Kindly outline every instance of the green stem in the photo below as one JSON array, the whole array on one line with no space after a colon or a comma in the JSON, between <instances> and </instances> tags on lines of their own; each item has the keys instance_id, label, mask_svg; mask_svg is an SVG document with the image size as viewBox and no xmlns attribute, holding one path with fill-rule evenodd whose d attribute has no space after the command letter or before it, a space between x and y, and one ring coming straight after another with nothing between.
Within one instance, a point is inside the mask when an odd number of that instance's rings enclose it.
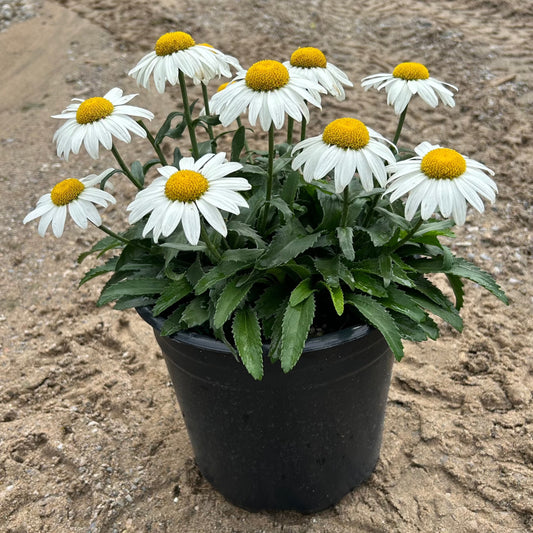
<instances>
[{"instance_id":1,"label":"green stem","mask_svg":"<svg viewBox=\"0 0 533 533\"><path fill-rule=\"evenodd\" d=\"M418 230L422 224L423 222L422 218L420 218L406 235L405 237L404 237L394 245L393 249L392 249L391 253L398 249L400 247L412 237Z\"/></svg>"},{"instance_id":2,"label":"green stem","mask_svg":"<svg viewBox=\"0 0 533 533\"><path fill-rule=\"evenodd\" d=\"M201 226L201 238L204 242L217 263L221 260L221 254L213 244L203 224Z\"/></svg>"},{"instance_id":3,"label":"green stem","mask_svg":"<svg viewBox=\"0 0 533 533\"><path fill-rule=\"evenodd\" d=\"M301 124L301 134L300 139L301 141L305 140L306 136L306 133L307 121L303 116Z\"/></svg>"},{"instance_id":4,"label":"green stem","mask_svg":"<svg viewBox=\"0 0 533 533\"><path fill-rule=\"evenodd\" d=\"M366 228L368 225L378 201L379 201L379 194L375 194L371 199L368 204L368 208L363 222L362 227Z\"/></svg>"},{"instance_id":5,"label":"green stem","mask_svg":"<svg viewBox=\"0 0 533 533\"><path fill-rule=\"evenodd\" d=\"M155 139L142 120L137 120L138 124L144 129L147 135L147 138L154 149L162 165L165 166L168 164L166 159L159 145L156 144Z\"/></svg>"},{"instance_id":6,"label":"green stem","mask_svg":"<svg viewBox=\"0 0 533 533\"><path fill-rule=\"evenodd\" d=\"M396 146L398 142L403 126L405 119L408 107L407 105L406 107L402 113L401 113L396 131L393 141L393 144ZM396 153L398 153L398 149L396 147Z\"/></svg>"},{"instance_id":7,"label":"green stem","mask_svg":"<svg viewBox=\"0 0 533 533\"><path fill-rule=\"evenodd\" d=\"M191 147L192 155L195 160L199 158L199 154L198 145L196 137L195 128L192 122L186 85L185 77L182 71L180 70L178 75L179 77L179 82L182 98L184 109L184 118L186 122L189 133L191 143Z\"/></svg>"},{"instance_id":8,"label":"green stem","mask_svg":"<svg viewBox=\"0 0 533 533\"><path fill-rule=\"evenodd\" d=\"M287 144L292 145L293 132L294 124L294 120L293 118L289 116L288 118L287 129Z\"/></svg>"},{"instance_id":9,"label":"green stem","mask_svg":"<svg viewBox=\"0 0 533 533\"><path fill-rule=\"evenodd\" d=\"M261 221L259 226L260 230L260 234L264 234L268 219L272 195L273 183L273 165L275 153L274 144L274 124L271 124L269 131L268 163L267 180L266 194L264 207Z\"/></svg>"},{"instance_id":10,"label":"green stem","mask_svg":"<svg viewBox=\"0 0 533 533\"><path fill-rule=\"evenodd\" d=\"M244 145L246 153L249 154L250 151L248 143L246 139L246 134L245 137ZM242 122L240 117L237 117L236 120L237 124L239 128L242 127Z\"/></svg>"},{"instance_id":11,"label":"green stem","mask_svg":"<svg viewBox=\"0 0 533 533\"><path fill-rule=\"evenodd\" d=\"M128 178L139 190L143 189L143 185L133 176L120 155L114 144L113 143L111 150L114 156L123 172Z\"/></svg>"},{"instance_id":12,"label":"green stem","mask_svg":"<svg viewBox=\"0 0 533 533\"><path fill-rule=\"evenodd\" d=\"M346 186L343 192L343 207L340 226L342 227L346 227L348 218L348 213L350 201L349 200L349 188L350 187Z\"/></svg>"},{"instance_id":13,"label":"green stem","mask_svg":"<svg viewBox=\"0 0 533 533\"><path fill-rule=\"evenodd\" d=\"M205 115L210 117L209 98L207 90L207 86L202 82L201 84L205 110ZM211 143L212 152L216 154L216 142L214 138L214 134L212 126L209 124L207 124L207 129L208 133Z\"/></svg>"}]
</instances>

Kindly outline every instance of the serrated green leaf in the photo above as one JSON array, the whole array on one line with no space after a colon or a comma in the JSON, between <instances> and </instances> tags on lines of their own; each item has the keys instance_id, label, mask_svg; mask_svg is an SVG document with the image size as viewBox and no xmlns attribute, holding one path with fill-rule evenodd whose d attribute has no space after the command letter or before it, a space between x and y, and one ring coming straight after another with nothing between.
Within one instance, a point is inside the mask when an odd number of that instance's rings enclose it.
<instances>
[{"instance_id":1,"label":"serrated green leaf","mask_svg":"<svg viewBox=\"0 0 533 533\"><path fill-rule=\"evenodd\" d=\"M314 319L315 311L315 305L314 296L310 295L308 298L296 306L287 305L283 316L280 357L282 369L285 373L291 370L295 366L301 355L312 324Z\"/></svg>"},{"instance_id":2,"label":"serrated green leaf","mask_svg":"<svg viewBox=\"0 0 533 533\"><path fill-rule=\"evenodd\" d=\"M114 300L116 300L125 296L139 296L161 294L165 289L168 284L168 280L164 279L146 278L139 279L131 279L107 286L102 291L100 297L97 303L98 306L102 306Z\"/></svg>"},{"instance_id":3,"label":"serrated green leaf","mask_svg":"<svg viewBox=\"0 0 533 533\"><path fill-rule=\"evenodd\" d=\"M185 308L184 303L171 313L171 314L165 321L161 329L161 336L168 336L173 334L186 328L185 324L182 320L182 315Z\"/></svg>"},{"instance_id":4,"label":"serrated green leaf","mask_svg":"<svg viewBox=\"0 0 533 533\"><path fill-rule=\"evenodd\" d=\"M270 245L266 250L265 253L257 263L257 267L261 269L266 269L281 265L293 259L315 244L320 234L318 233L303 235L299 234L293 226L285 226L277 232Z\"/></svg>"},{"instance_id":5,"label":"serrated green leaf","mask_svg":"<svg viewBox=\"0 0 533 533\"><path fill-rule=\"evenodd\" d=\"M316 269L322 276L326 284L332 286L339 286L339 281L340 259L338 255L334 257L322 258L316 258L314 261L314 265Z\"/></svg>"},{"instance_id":6,"label":"serrated green leaf","mask_svg":"<svg viewBox=\"0 0 533 533\"><path fill-rule=\"evenodd\" d=\"M279 308L281 303L286 299L287 293L285 287L279 284L273 284L267 287L258 299L255 305L255 309L258 315L261 320L267 319L275 315Z\"/></svg>"},{"instance_id":7,"label":"serrated green leaf","mask_svg":"<svg viewBox=\"0 0 533 533\"><path fill-rule=\"evenodd\" d=\"M227 279L239 271L250 267L254 263L249 261L244 262L234 261L224 261L209 270L197 283L194 288L195 294L200 295L220 282Z\"/></svg>"},{"instance_id":8,"label":"serrated green leaf","mask_svg":"<svg viewBox=\"0 0 533 533\"><path fill-rule=\"evenodd\" d=\"M84 252L78 256L77 262L81 264L84 259L90 255L97 252L101 252L103 253L112 249L123 247L124 245L123 241L111 236L106 236L95 244L89 251Z\"/></svg>"},{"instance_id":9,"label":"serrated green leaf","mask_svg":"<svg viewBox=\"0 0 533 533\"><path fill-rule=\"evenodd\" d=\"M353 244L353 227L337 227L336 231L339 242L340 247L344 255L348 260L353 261L355 257L355 252Z\"/></svg>"},{"instance_id":10,"label":"serrated green leaf","mask_svg":"<svg viewBox=\"0 0 533 533\"><path fill-rule=\"evenodd\" d=\"M236 220L232 220L227 224L228 232L234 232L243 237L253 242L258 248L262 248L266 245L263 240L256 231L247 224Z\"/></svg>"},{"instance_id":11,"label":"serrated green leaf","mask_svg":"<svg viewBox=\"0 0 533 533\"><path fill-rule=\"evenodd\" d=\"M181 318L183 322L187 325L187 328L191 328L202 325L209 320L209 307L207 297L201 296L193 299L184 309Z\"/></svg>"},{"instance_id":12,"label":"serrated green leaf","mask_svg":"<svg viewBox=\"0 0 533 533\"><path fill-rule=\"evenodd\" d=\"M236 131L233 137L231 147L231 156L230 160L237 163L240 159L240 155L245 145L245 140L246 136L245 127L241 125Z\"/></svg>"},{"instance_id":13,"label":"serrated green leaf","mask_svg":"<svg viewBox=\"0 0 533 533\"><path fill-rule=\"evenodd\" d=\"M103 264L93 268L86 272L80 281L79 286L96 277L114 271L118 260L118 255L109 259Z\"/></svg>"},{"instance_id":14,"label":"serrated green leaf","mask_svg":"<svg viewBox=\"0 0 533 533\"><path fill-rule=\"evenodd\" d=\"M224 288L217 301L213 321L214 329L220 329L228 321L231 315L237 307L242 301L243 301L251 287L250 282L241 286L238 285L239 279L236 279L232 279Z\"/></svg>"},{"instance_id":15,"label":"serrated green leaf","mask_svg":"<svg viewBox=\"0 0 533 533\"><path fill-rule=\"evenodd\" d=\"M456 301L455 306L458 311L462 308L464 301L464 284L461 278L454 274L447 273L446 275L449 283L454 293Z\"/></svg>"},{"instance_id":16,"label":"serrated green leaf","mask_svg":"<svg viewBox=\"0 0 533 533\"><path fill-rule=\"evenodd\" d=\"M353 287L358 289L363 292L375 297L386 297L388 293L381 281L368 274L364 272L355 272L353 278Z\"/></svg>"},{"instance_id":17,"label":"serrated green leaf","mask_svg":"<svg viewBox=\"0 0 533 533\"><path fill-rule=\"evenodd\" d=\"M125 296L125 297L118 299L113 307L116 310L122 310L139 307L152 305L156 302L156 298L144 296L133 297Z\"/></svg>"},{"instance_id":18,"label":"serrated green leaf","mask_svg":"<svg viewBox=\"0 0 533 533\"><path fill-rule=\"evenodd\" d=\"M386 307L401 314L405 315L416 322L422 322L428 315L403 291L398 288L394 285L390 285L387 289L386 294L386 298L379 300Z\"/></svg>"},{"instance_id":19,"label":"serrated green leaf","mask_svg":"<svg viewBox=\"0 0 533 533\"><path fill-rule=\"evenodd\" d=\"M243 248L239 249L230 249L225 251L222 255L222 261L237 261L243 263L254 262L264 253L264 249L248 248Z\"/></svg>"},{"instance_id":20,"label":"serrated green leaf","mask_svg":"<svg viewBox=\"0 0 533 533\"><path fill-rule=\"evenodd\" d=\"M335 309L338 315L342 316L344 309L344 295L342 290L340 286L334 286L326 285L329 292Z\"/></svg>"},{"instance_id":21,"label":"serrated green leaf","mask_svg":"<svg viewBox=\"0 0 533 533\"><path fill-rule=\"evenodd\" d=\"M167 285L154 306L153 315L157 316L170 307L177 303L192 292L192 287L188 281L183 275L180 279L172 281Z\"/></svg>"},{"instance_id":22,"label":"serrated green leaf","mask_svg":"<svg viewBox=\"0 0 533 533\"><path fill-rule=\"evenodd\" d=\"M316 290L311 287L311 281L308 277L302 281L295 287L291 293L289 300L289 304L294 307L296 306L308 298Z\"/></svg>"},{"instance_id":23,"label":"serrated green leaf","mask_svg":"<svg viewBox=\"0 0 533 533\"><path fill-rule=\"evenodd\" d=\"M232 327L232 331L235 343L240 357L249 373L257 380L261 380L263 376L263 355L261 333L260 326L256 314L249 308L239 309L235 314Z\"/></svg>"},{"instance_id":24,"label":"serrated green leaf","mask_svg":"<svg viewBox=\"0 0 533 533\"><path fill-rule=\"evenodd\" d=\"M398 361L402 359L404 354L401 336L394 320L384 306L369 296L357 294L350 294L345 296L345 302L354 305L370 324L379 330L382 334Z\"/></svg>"},{"instance_id":25,"label":"serrated green leaf","mask_svg":"<svg viewBox=\"0 0 533 533\"><path fill-rule=\"evenodd\" d=\"M131 166L131 173L140 185L142 186L144 185L145 177L142 164L138 161L134 161Z\"/></svg>"}]
</instances>

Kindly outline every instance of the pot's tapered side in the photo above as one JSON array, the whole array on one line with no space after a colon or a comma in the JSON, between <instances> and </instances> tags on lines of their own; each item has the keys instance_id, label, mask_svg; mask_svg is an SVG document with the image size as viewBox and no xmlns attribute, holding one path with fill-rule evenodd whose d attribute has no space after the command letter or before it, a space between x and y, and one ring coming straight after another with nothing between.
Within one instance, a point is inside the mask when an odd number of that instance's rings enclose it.
<instances>
[{"instance_id":1,"label":"pot's tapered side","mask_svg":"<svg viewBox=\"0 0 533 533\"><path fill-rule=\"evenodd\" d=\"M201 336L182 334L171 337L159 336L160 325L140 311L141 316L154 326L156 338L163 352L190 438L198 467L207 480L232 503L251 510L274 509L290 509L302 512L314 512L331 506L372 474L379 457L386 404L393 360L392 354L382 335L376 330L363 326L308 341L300 362L286 375L278 364L272 364L265 358L265 374L262 381L255 381L222 343Z\"/></svg>"}]
</instances>

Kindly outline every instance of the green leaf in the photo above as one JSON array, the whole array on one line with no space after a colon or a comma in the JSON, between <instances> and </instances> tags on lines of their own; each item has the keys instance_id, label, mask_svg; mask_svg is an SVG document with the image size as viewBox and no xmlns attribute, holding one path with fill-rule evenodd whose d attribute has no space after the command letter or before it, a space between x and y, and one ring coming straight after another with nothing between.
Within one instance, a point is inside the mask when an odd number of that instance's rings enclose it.
<instances>
[{"instance_id":1,"label":"green leaf","mask_svg":"<svg viewBox=\"0 0 533 533\"><path fill-rule=\"evenodd\" d=\"M132 174L141 185L144 185L145 177L142 164L138 161L134 161L131 166L131 172Z\"/></svg>"},{"instance_id":2,"label":"green leaf","mask_svg":"<svg viewBox=\"0 0 533 533\"><path fill-rule=\"evenodd\" d=\"M404 354L401 336L394 320L384 307L378 302L369 296L357 294L350 294L345 296L345 301L355 306L368 322L381 332L398 361L402 359Z\"/></svg>"},{"instance_id":3,"label":"green leaf","mask_svg":"<svg viewBox=\"0 0 533 533\"><path fill-rule=\"evenodd\" d=\"M215 312L213 322L215 329L220 329L227 321L233 312L246 296L251 287L249 283L239 286L239 278L232 280L225 286L216 303Z\"/></svg>"},{"instance_id":4,"label":"green leaf","mask_svg":"<svg viewBox=\"0 0 533 533\"><path fill-rule=\"evenodd\" d=\"M177 303L192 292L192 287L188 281L183 275L180 279L170 282L162 293L153 309L153 315L157 316L170 307Z\"/></svg>"},{"instance_id":5,"label":"green leaf","mask_svg":"<svg viewBox=\"0 0 533 533\"><path fill-rule=\"evenodd\" d=\"M276 314L280 306L280 303L286 299L287 293L285 287L279 284L275 283L267 287L258 299L255 305L255 309L260 319L264 320L269 318Z\"/></svg>"},{"instance_id":6,"label":"green leaf","mask_svg":"<svg viewBox=\"0 0 533 533\"><path fill-rule=\"evenodd\" d=\"M227 224L228 232L234 232L243 237L255 243L255 245L261 248L265 246L265 244L263 240L256 231L247 224L236 220L232 220Z\"/></svg>"},{"instance_id":7,"label":"green leaf","mask_svg":"<svg viewBox=\"0 0 533 533\"><path fill-rule=\"evenodd\" d=\"M168 284L168 280L164 279L146 278L139 279L131 279L107 286L102 291L100 297L97 303L98 306L102 306L112 301L120 298L124 296L139 296L160 294L164 291Z\"/></svg>"},{"instance_id":8,"label":"green leaf","mask_svg":"<svg viewBox=\"0 0 533 533\"><path fill-rule=\"evenodd\" d=\"M231 276L241 270L249 267L254 262L246 261L248 262L230 261L224 261L212 268L203 276L200 279L194 287L195 294L199 295L211 288L221 281L228 279Z\"/></svg>"},{"instance_id":9,"label":"green leaf","mask_svg":"<svg viewBox=\"0 0 533 533\"><path fill-rule=\"evenodd\" d=\"M232 332L239 355L248 371L256 380L260 380L263 376L263 355L261 333L260 326L256 314L249 308L237 310L233 321Z\"/></svg>"},{"instance_id":10,"label":"green leaf","mask_svg":"<svg viewBox=\"0 0 533 533\"><path fill-rule=\"evenodd\" d=\"M391 315L393 317L400 334L403 339L414 342L421 342L427 340L428 336L424 329L420 325L420 324L412 320L408 317L404 315L397 313L392 312Z\"/></svg>"},{"instance_id":11,"label":"green leaf","mask_svg":"<svg viewBox=\"0 0 533 533\"><path fill-rule=\"evenodd\" d=\"M381 303L392 310L405 315L416 322L422 322L428 315L403 291L398 288L394 285L390 285L387 289L387 297L381 300Z\"/></svg>"},{"instance_id":12,"label":"green leaf","mask_svg":"<svg viewBox=\"0 0 533 533\"><path fill-rule=\"evenodd\" d=\"M245 138L246 134L244 126L240 126L236 131L234 135L232 140L231 151L231 161L236 162L240 161L240 155L245 145Z\"/></svg>"},{"instance_id":13,"label":"green leaf","mask_svg":"<svg viewBox=\"0 0 533 533\"><path fill-rule=\"evenodd\" d=\"M282 227L276 234L266 252L257 263L257 267L261 269L266 269L281 265L293 259L315 244L320 234L318 233L303 235L299 234L292 225Z\"/></svg>"},{"instance_id":14,"label":"green leaf","mask_svg":"<svg viewBox=\"0 0 533 533\"><path fill-rule=\"evenodd\" d=\"M364 231L369 235L372 242L376 247L380 247L384 246L391 241L398 230L397 226L389 218L381 217L369 227L356 227L356 229Z\"/></svg>"},{"instance_id":15,"label":"green leaf","mask_svg":"<svg viewBox=\"0 0 533 533\"><path fill-rule=\"evenodd\" d=\"M280 358L282 368L285 373L289 371L295 366L301 355L313 321L315 313L315 305L314 296L310 295L307 299L295 306L288 305L283 316Z\"/></svg>"},{"instance_id":16,"label":"green leaf","mask_svg":"<svg viewBox=\"0 0 533 533\"><path fill-rule=\"evenodd\" d=\"M311 287L311 281L308 277L302 281L295 287L291 293L289 300L290 305L294 307L302 302L308 298L316 290Z\"/></svg>"},{"instance_id":17,"label":"green leaf","mask_svg":"<svg viewBox=\"0 0 533 533\"><path fill-rule=\"evenodd\" d=\"M96 277L110 272L114 271L118 260L118 256L114 256L106 261L106 263L102 264L87 271L80 281L79 286Z\"/></svg>"},{"instance_id":18,"label":"green leaf","mask_svg":"<svg viewBox=\"0 0 533 533\"><path fill-rule=\"evenodd\" d=\"M223 252L222 257L222 261L237 261L243 263L250 263L254 262L264 253L264 249L248 248L243 248L239 249L230 249Z\"/></svg>"},{"instance_id":19,"label":"green leaf","mask_svg":"<svg viewBox=\"0 0 533 533\"><path fill-rule=\"evenodd\" d=\"M332 286L339 286L339 281L340 259L338 255L334 257L324 258L315 258L314 263L315 267L322 276L326 284Z\"/></svg>"},{"instance_id":20,"label":"green leaf","mask_svg":"<svg viewBox=\"0 0 533 533\"><path fill-rule=\"evenodd\" d=\"M109 250L118 248L124 245L123 241L111 236L106 236L95 244L89 251L84 252L78 256L77 262L81 264L84 259L90 255L97 252L101 252L100 256L105 252Z\"/></svg>"},{"instance_id":21,"label":"green leaf","mask_svg":"<svg viewBox=\"0 0 533 533\"><path fill-rule=\"evenodd\" d=\"M270 347L268 355L271 361L274 362L280 359L281 353L281 345L283 325L284 312L288 304L288 298L285 298L281 303L278 308L275 320L272 326L272 332L270 340Z\"/></svg>"},{"instance_id":22,"label":"green leaf","mask_svg":"<svg viewBox=\"0 0 533 533\"><path fill-rule=\"evenodd\" d=\"M290 206L292 206L297 193L301 178L298 170L289 172L285 181L282 188L281 196L286 203Z\"/></svg>"},{"instance_id":23,"label":"green leaf","mask_svg":"<svg viewBox=\"0 0 533 533\"><path fill-rule=\"evenodd\" d=\"M384 297L388 295L387 290L383 287L383 282L364 272L355 272L355 275L353 277L353 288L356 288L363 292L376 297Z\"/></svg>"},{"instance_id":24,"label":"green leaf","mask_svg":"<svg viewBox=\"0 0 533 533\"><path fill-rule=\"evenodd\" d=\"M116 310L124 310L129 308L133 308L145 306L152 305L156 302L155 298L144 296L139 296L135 297L125 296L125 297L118 299L113 307Z\"/></svg>"},{"instance_id":25,"label":"green leaf","mask_svg":"<svg viewBox=\"0 0 533 533\"><path fill-rule=\"evenodd\" d=\"M450 269L446 271L447 274L451 274L468 279L478 284L493 294L504 303L508 305L509 303L508 298L490 274L482 270L475 265L462 258L455 257L454 262Z\"/></svg>"},{"instance_id":26,"label":"green leaf","mask_svg":"<svg viewBox=\"0 0 533 533\"><path fill-rule=\"evenodd\" d=\"M379 265L379 271L382 277L384 282L384 286L387 287L390 285L393 275L393 265L392 258L387 255L380 255L378 259Z\"/></svg>"},{"instance_id":27,"label":"green leaf","mask_svg":"<svg viewBox=\"0 0 533 533\"><path fill-rule=\"evenodd\" d=\"M172 313L163 324L161 331L161 336L168 336L182 330L186 327L182 320L182 317L185 306L186 305L182 304L174 311Z\"/></svg>"},{"instance_id":28,"label":"green leaf","mask_svg":"<svg viewBox=\"0 0 533 533\"><path fill-rule=\"evenodd\" d=\"M464 301L464 284L461 278L454 274L447 273L446 275L449 283L454 293L456 302L455 303L455 307L458 311L462 308Z\"/></svg>"},{"instance_id":29,"label":"green leaf","mask_svg":"<svg viewBox=\"0 0 533 533\"><path fill-rule=\"evenodd\" d=\"M457 310L446 296L434 285L428 279L420 278L415 281L415 287L416 291L410 291L409 296L414 302L424 309L440 317L447 322L458 331L462 331L463 326L463 322Z\"/></svg>"},{"instance_id":30,"label":"green leaf","mask_svg":"<svg viewBox=\"0 0 533 533\"><path fill-rule=\"evenodd\" d=\"M168 115L160 129L156 135L155 140L155 144L159 145L162 141L165 136L169 133L172 120L177 116L183 116L183 112L175 111ZM180 124L183 132L187 124L182 120Z\"/></svg>"},{"instance_id":31,"label":"green leaf","mask_svg":"<svg viewBox=\"0 0 533 533\"><path fill-rule=\"evenodd\" d=\"M336 231L339 242L340 247L344 255L348 260L353 261L355 257L355 252L353 244L353 227L337 227Z\"/></svg>"},{"instance_id":32,"label":"green leaf","mask_svg":"<svg viewBox=\"0 0 533 533\"><path fill-rule=\"evenodd\" d=\"M184 309L181 317L182 321L187 325L187 328L192 328L203 324L209 320L209 304L207 297L201 296L193 299Z\"/></svg>"},{"instance_id":33,"label":"green leaf","mask_svg":"<svg viewBox=\"0 0 533 533\"><path fill-rule=\"evenodd\" d=\"M329 292L335 309L338 315L342 316L344 309L344 295L342 290L340 286L331 286L326 284L327 288Z\"/></svg>"}]
</instances>

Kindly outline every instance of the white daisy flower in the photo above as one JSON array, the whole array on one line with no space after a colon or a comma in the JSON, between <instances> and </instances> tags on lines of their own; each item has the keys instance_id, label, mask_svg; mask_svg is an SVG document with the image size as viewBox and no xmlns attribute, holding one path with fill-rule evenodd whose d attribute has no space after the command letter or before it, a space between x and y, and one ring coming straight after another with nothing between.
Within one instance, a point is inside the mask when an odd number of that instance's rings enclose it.
<instances>
[{"instance_id":1,"label":"white daisy flower","mask_svg":"<svg viewBox=\"0 0 533 533\"><path fill-rule=\"evenodd\" d=\"M127 208L130 212L129 221L132 225L150 212L150 216L143 230L143 237L153 230L153 238L156 243L160 236L167 237L174 231L181 221L186 238L190 244L197 245L201 230L200 213L216 231L225 236L227 232L226 224L219 210L220 209L239 215L239 207L248 207L246 200L235 191L249 190L251 186L246 179L239 177L224 177L242 168L240 163L226 161L224 152L216 154L206 154L197 161L190 157L182 158L179 163L179 169L173 166L165 166L158 169L161 175L147 188L138 192L136 198Z\"/></svg>"},{"instance_id":2,"label":"white daisy flower","mask_svg":"<svg viewBox=\"0 0 533 533\"><path fill-rule=\"evenodd\" d=\"M199 77L193 77L193 82L196 86L202 83L206 86L214 77L220 78L221 76L226 77L233 77L229 67L232 67L237 72L242 71L243 70L237 58L224 53L207 43L203 43L198 46L207 47L216 57L220 64L219 72L207 71L201 72Z\"/></svg>"},{"instance_id":3,"label":"white daisy flower","mask_svg":"<svg viewBox=\"0 0 533 533\"><path fill-rule=\"evenodd\" d=\"M66 219L67 210L74 222L82 229L86 229L89 221L98 226L103 223L94 203L105 208L109 203L113 204L117 202L111 194L94 186L102 181L114 169L110 168L98 175L90 175L82 179L71 178L65 179L54 186L50 193L44 195L38 200L36 208L23 219L24 224L41 216L37 232L43 237L51 222L54 235L58 238L62 236Z\"/></svg>"},{"instance_id":4,"label":"white daisy flower","mask_svg":"<svg viewBox=\"0 0 533 533\"><path fill-rule=\"evenodd\" d=\"M154 83L157 91L162 94L165 90L165 82L175 86L179 80L179 71L197 82L203 81L205 82L219 76L232 77L230 65L237 68L238 62L234 57L228 56L208 45L204 44L197 45L191 35L180 31L163 34L157 41L154 50L143 57L134 68L127 73L134 78L141 87L150 88L150 78L153 74Z\"/></svg>"},{"instance_id":5,"label":"white daisy flower","mask_svg":"<svg viewBox=\"0 0 533 533\"><path fill-rule=\"evenodd\" d=\"M320 102L319 93L326 93L325 89L316 83L301 77L291 75L288 70L282 63L271 60L263 60L254 64L246 71L241 71L224 90L218 92L211 98L210 107L213 114L218 114L221 122L224 126L228 126L242 113L248 108L248 119L251 125L255 126L258 117L262 129L267 132L273 122L275 128L279 129L283 126L286 113L296 121L309 120L309 112L306 101L320 108Z\"/></svg>"},{"instance_id":6,"label":"white daisy flower","mask_svg":"<svg viewBox=\"0 0 533 533\"><path fill-rule=\"evenodd\" d=\"M335 189L337 193L341 193L354 177L354 173L358 171L363 188L367 191L374 189L374 177L383 188L387 181L387 173L385 167L385 161L391 163L395 161L395 157L391 150L383 143L392 143L357 119L351 118L339 118L328 124L321 135L306 139L298 143L293 149L293 153L302 150L294 159L292 165L293 171L303 166L303 176L306 182L322 179L334 168Z\"/></svg>"},{"instance_id":7,"label":"white daisy flower","mask_svg":"<svg viewBox=\"0 0 533 533\"><path fill-rule=\"evenodd\" d=\"M76 103L70 104L61 114L51 117L67 120L55 133L53 139L57 144L57 155L67 160L70 152L77 154L83 142L88 154L93 158L97 160L100 142L108 150L112 149L113 141L112 136L129 144L131 140L130 132L146 139L146 131L131 117L140 117L152 120L155 116L149 111L140 107L125 105L137 95L133 94L123 96L123 91L119 88L113 88L102 97L95 97L84 100L75 98Z\"/></svg>"},{"instance_id":8,"label":"white daisy flower","mask_svg":"<svg viewBox=\"0 0 533 533\"><path fill-rule=\"evenodd\" d=\"M303 47L294 51L289 61L283 63L289 70L289 72L306 78L317 83L326 89L327 93L333 96L339 101L345 100L345 93L343 85L353 87L353 83L347 78L346 74L333 64L327 61L326 57L322 51L316 48L310 47Z\"/></svg>"},{"instance_id":9,"label":"white daisy flower","mask_svg":"<svg viewBox=\"0 0 533 533\"><path fill-rule=\"evenodd\" d=\"M375 88L379 91L384 87L387 93L387 104L394 106L395 114L400 115L405 109L413 96L417 94L429 105L434 108L438 105L439 98L446 106L455 107L453 92L444 86L448 86L457 91L456 87L448 83L443 82L430 77L428 69L423 64L412 62L406 62L397 64L392 73L382 73L365 77L362 81L362 86L366 91L370 88Z\"/></svg>"},{"instance_id":10,"label":"white daisy flower","mask_svg":"<svg viewBox=\"0 0 533 533\"><path fill-rule=\"evenodd\" d=\"M410 221L420 206L421 217L425 220L438 210L445 219L451 216L458 225L463 225L466 217L466 201L481 213L485 210L481 196L494 203L497 190L497 185L486 173L494 176L494 172L481 163L460 154L454 150L424 142L415 147L416 157L392 164L387 168L392 174L389 180L387 194L391 194L390 199L393 202L409 192L405 207L405 217Z\"/></svg>"}]
</instances>

